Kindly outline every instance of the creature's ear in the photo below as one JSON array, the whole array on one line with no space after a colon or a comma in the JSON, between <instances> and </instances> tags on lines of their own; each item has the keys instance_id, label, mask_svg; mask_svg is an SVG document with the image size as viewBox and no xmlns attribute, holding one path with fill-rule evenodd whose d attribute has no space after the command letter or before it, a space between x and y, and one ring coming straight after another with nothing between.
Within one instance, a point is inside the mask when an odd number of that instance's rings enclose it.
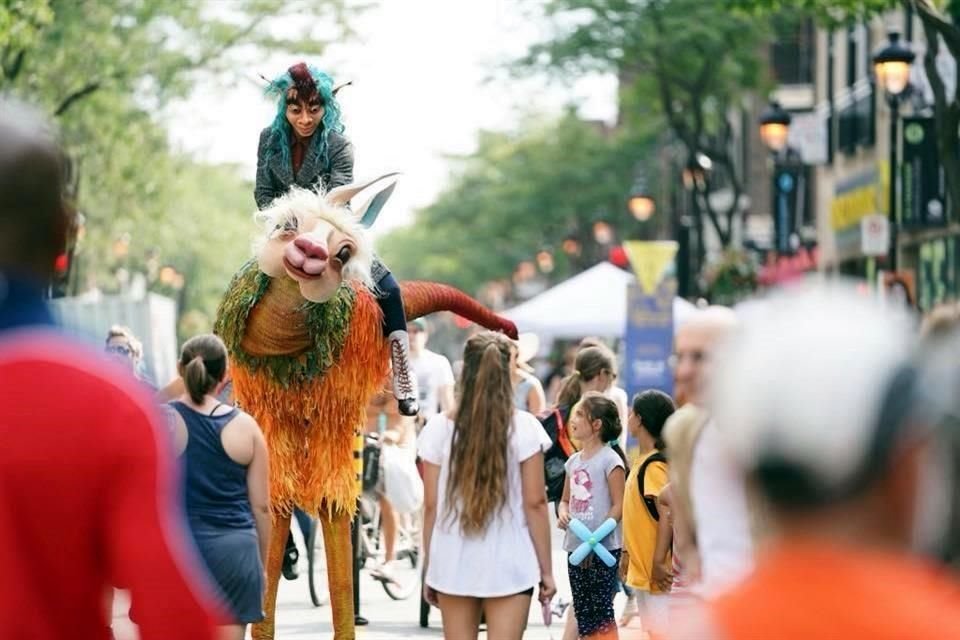
<instances>
[{"instance_id":1,"label":"creature's ear","mask_svg":"<svg viewBox=\"0 0 960 640\"><path fill-rule=\"evenodd\" d=\"M361 183L353 183L339 186L332 189L326 193L325 198L328 203L335 206L341 206L347 203L360 192L369 187L382 180L399 176L399 172L392 172L377 177L371 180Z\"/></svg>"},{"instance_id":2,"label":"creature's ear","mask_svg":"<svg viewBox=\"0 0 960 640\"><path fill-rule=\"evenodd\" d=\"M372 180L362 183L354 183L334 188L326 194L326 201L335 206L344 205L360 192L379 182L388 180L370 200L356 210L355 214L362 225L368 227L374 222L382 208L393 192L399 171L382 175Z\"/></svg>"},{"instance_id":3,"label":"creature's ear","mask_svg":"<svg viewBox=\"0 0 960 640\"><path fill-rule=\"evenodd\" d=\"M358 208L355 213L362 227L369 229L373 225L383 207L392 194L396 185L396 181L391 181L389 185L379 191L369 200Z\"/></svg>"}]
</instances>

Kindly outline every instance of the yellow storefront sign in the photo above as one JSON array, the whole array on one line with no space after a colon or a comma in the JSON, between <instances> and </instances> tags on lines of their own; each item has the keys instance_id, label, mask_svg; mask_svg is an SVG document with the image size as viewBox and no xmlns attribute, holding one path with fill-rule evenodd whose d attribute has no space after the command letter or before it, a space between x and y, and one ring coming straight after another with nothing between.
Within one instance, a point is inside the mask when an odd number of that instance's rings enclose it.
<instances>
[{"instance_id":1,"label":"yellow storefront sign","mask_svg":"<svg viewBox=\"0 0 960 640\"><path fill-rule=\"evenodd\" d=\"M838 185L835 196L830 205L830 225L835 232L858 225L862 219L869 215L886 213L886 203L880 195L887 192L886 185L888 180L886 163L880 163L877 170L854 178L842 185Z\"/></svg>"}]
</instances>

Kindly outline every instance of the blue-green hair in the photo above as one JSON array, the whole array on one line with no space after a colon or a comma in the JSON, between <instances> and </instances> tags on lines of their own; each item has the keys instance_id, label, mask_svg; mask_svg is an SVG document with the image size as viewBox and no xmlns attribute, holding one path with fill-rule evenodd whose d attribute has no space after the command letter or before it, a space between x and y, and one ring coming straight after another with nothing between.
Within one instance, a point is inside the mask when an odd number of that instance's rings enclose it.
<instances>
[{"instance_id":1,"label":"blue-green hair","mask_svg":"<svg viewBox=\"0 0 960 640\"><path fill-rule=\"evenodd\" d=\"M268 157L279 153L284 163L291 163L291 151L289 141L292 134L292 128L286 117L287 95L291 88L295 88L295 81L289 69L269 83L264 91L265 96L277 98L277 113L270 127L273 134L274 146L268 150ZM305 65L315 85L324 107L324 115L319 128L315 135L320 135L320 143L317 151L328 163L328 135L331 130L342 134L345 128L341 120L341 109L333 91L333 80L329 75L310 65Z\"/></svg>"}]
</instances>

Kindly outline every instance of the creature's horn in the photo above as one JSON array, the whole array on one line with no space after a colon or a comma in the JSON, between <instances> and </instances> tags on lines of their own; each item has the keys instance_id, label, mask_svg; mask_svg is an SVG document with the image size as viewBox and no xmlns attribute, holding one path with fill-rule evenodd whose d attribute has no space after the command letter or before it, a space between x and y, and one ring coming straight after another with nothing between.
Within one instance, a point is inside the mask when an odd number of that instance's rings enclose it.
<instances>
[{"instance_id":1,"label":"creature's horn","mask_svg":"<svg viewBox=\"0 0 960 640\"><path fill-rule=\"evenodd\" d=\"M374 184L385 179L400 175L398 171L385 174L363 183L353 183L340 186L330 190L325 197L328 203L336 206L348 203L355 195Z\"/></svg>"},{"instance_id":2,"label":"creature's horn","mask_svg":"<svg viewBox=\"0 0 960 640\"><path fill-rule=\"evenodd\" d=\"M353 84L352 80L338 84L332 89L332 93L335 97L339 91L344 87L349 86Z\"/></svg>"},{"instance_id":3,"label":"creature's horn","mask_svg":"<svg viewBox=\"0 0 960 640\"><path fill-rule=\"evenodd\" d=\"M451 286L432 282L407 281L400 283L406 316L408 320L423 316L433 312L447 310L455 313L486 328L501 331L514 340L518 338L517 326L511 321L496 314L465 293Z\"/></svg>"}]
</instances>

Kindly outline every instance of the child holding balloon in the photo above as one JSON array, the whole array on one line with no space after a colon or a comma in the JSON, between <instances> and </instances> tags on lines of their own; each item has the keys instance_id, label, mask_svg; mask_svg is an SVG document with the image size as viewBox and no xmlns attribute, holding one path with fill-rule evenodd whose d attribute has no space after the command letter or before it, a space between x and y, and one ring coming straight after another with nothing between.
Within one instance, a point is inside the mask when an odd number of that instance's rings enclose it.
<instances>
[{"instance_id":1,"label":"child holding balloon","mask_svg":"<svg viewBox=\"0 0 960 640\"><path fill-rule=\"evenodd\" d=\"M617 588L618 566L622 545L621 517L626 475L626 459L617 442L622 429L616 404L598 392L587 392L573 409L569 423L572 434L581 444L581 450L570 457L566 463L566 477L563 495L558 510L558 526L567 531L564 548L571 554L568 569L579 638L618 638L613 602ZM584 541L570 530L570 521L577 520L592 532L598 530L609 519L616 525L599 542L616 561L611 566L590 554L577 563L574 553Z\"/></svg>"}]
</instances>

